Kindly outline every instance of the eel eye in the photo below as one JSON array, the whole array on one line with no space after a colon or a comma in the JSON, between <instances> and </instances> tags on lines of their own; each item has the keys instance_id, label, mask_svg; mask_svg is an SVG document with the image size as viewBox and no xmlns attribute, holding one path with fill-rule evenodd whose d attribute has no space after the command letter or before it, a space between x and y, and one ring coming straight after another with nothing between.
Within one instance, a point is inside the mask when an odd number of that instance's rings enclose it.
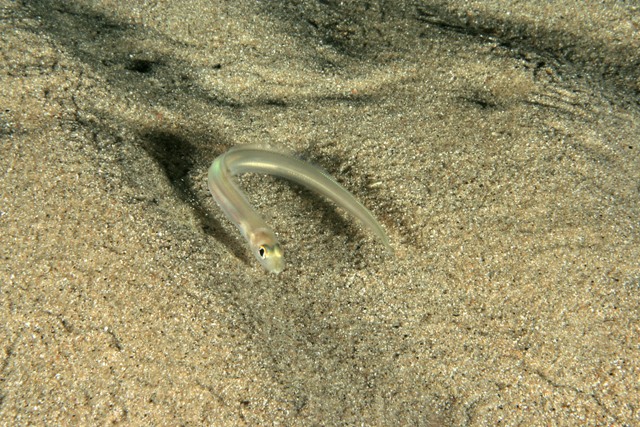
<instances>
[{"instance_id":1,"label":"eel eye","mask_svg":"<svg viewBox=\"0 0 640 427\"><path fill-rule=\"evenodd\" d=\"M259 251L260 257L264 259L266 254L266 250L264 246L260 246L259 249Z\"/></svg>"}]
</instances>

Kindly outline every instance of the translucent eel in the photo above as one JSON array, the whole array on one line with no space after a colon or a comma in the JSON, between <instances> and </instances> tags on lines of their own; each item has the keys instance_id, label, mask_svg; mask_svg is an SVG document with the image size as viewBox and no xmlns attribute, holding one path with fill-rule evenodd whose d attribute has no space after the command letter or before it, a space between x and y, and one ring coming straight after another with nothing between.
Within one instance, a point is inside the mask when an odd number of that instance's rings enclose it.
<instances>
[{"instance_id":1,"label":"translucent eel","mask_svg":"<svg viewBox=\"0 0 640 427\"><path fill-rule=\"evenodd\" d=\"M280 273L284 267L283 251L272 230L250 205L245 196L236 183L233 176L243 172L268 174L286 178L318 192L355 216L383 242L387 250L392 253L388 237L372 213L359 202L351 194L324 171L308 163L268 147L253 145L241 145L231 149L214 160L208 172L208 187L216 201L225 214L238 228L247 241L253 253L265 269L273 273Z\"/></svg>"}]
</instances>

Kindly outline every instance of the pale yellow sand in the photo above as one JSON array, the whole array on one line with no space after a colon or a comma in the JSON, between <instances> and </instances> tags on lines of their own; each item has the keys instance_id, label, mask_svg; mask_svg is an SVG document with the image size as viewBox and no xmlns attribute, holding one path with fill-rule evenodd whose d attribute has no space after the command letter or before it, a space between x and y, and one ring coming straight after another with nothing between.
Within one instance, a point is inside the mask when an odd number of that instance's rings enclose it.
<instances>
[{"instance_id":1,"label":"pale yellow sand","mask_svg":"<svg viewBox=\"0 0 640 427\"><path fill-rule=\"evenodd\" d=\"M0 113L0 425L50 424L221 425L632 425L640 423L640 160L640 9L621 2L465 2L212 1L166 2L1 0ZM266 275L206 190L206 171L212 159L232 145L259 142L282 146L328 170L381 219L398 254L386 259L378 242L330 204L293 185L269 177L245 176L242 185L284 243L288 266L280 276Z\"/></svg>"}]
</instances>

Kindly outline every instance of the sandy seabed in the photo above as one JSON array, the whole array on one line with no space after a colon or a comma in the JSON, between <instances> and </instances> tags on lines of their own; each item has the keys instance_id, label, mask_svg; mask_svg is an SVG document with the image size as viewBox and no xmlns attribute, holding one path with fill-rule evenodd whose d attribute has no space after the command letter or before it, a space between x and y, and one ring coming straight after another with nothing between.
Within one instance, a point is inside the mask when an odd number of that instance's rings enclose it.
<instances>
[{"instance_id":1,"label":"sandy seabed","mask_svg":"<svg viewBox=\"0 0 640 427\"><path fill-rule=\"evenodd\" d=\"M582 425L633 426L640 420L640 6L618 1L302 1L0 1L0 317L0 425L333 425L494 426ZM340 209L295 185L266 176L244 175L239 180L252 202L276 232L286 252L287 268L281 275L266 274L252 257L242 238L209 196L205 176L212 160L233 145L250 143L278 145L329 171L382 221L396 253L387 257L379 243Z\"/></svg>"}]
</instances>

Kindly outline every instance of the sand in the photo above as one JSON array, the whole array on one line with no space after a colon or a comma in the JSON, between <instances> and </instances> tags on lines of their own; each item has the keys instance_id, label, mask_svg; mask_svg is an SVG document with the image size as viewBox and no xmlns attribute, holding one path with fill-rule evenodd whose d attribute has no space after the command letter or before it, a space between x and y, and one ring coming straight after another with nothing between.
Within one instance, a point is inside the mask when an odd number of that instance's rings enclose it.
<instances>
[{"instance_id":1,"label":"sand","mask_svg":"<svg viewBox=\"0 0 640 427\"><path fill-rule=\"evenodd\" d=\"M640 423L640 9L631 2L319 1L0 1L0 172L0 424L5 425L372 425L595 425L632 426ZM268 176L246 175L239 178L251 201L279 235L288 263L282 275L267 274L251 256L244 241L207 192L205 175L212 160L233 145L250 143L277 145L329 171L382 221L396 252L391 258L371 235L340 209L295 185Z\"/></svg>"}]
</instances>

